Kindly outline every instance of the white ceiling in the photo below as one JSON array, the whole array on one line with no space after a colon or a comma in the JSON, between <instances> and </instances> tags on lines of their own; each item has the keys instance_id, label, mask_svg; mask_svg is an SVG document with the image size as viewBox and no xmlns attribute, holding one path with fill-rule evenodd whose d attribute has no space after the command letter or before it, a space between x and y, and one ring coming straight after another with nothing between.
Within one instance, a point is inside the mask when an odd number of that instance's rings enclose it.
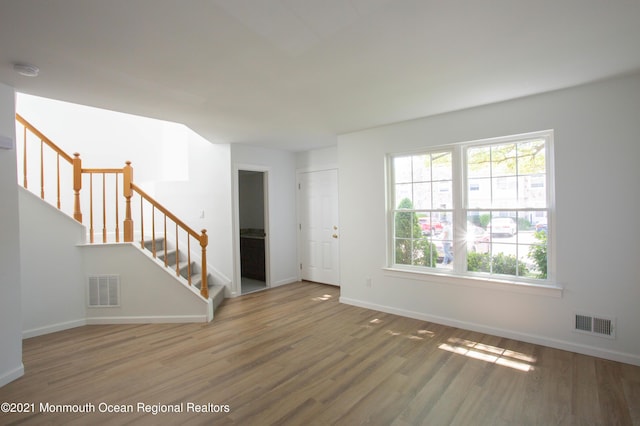
<instances>
[{"instance_id":1,"label":"white ceiling","mask_svg":"<svg viewBox=\"0 0 640 426\"><path fill-rule=\"evenodd\" d=\"M146 0L0 0L0 80L24 93L184 123L211 141L249 144L298 151L335 144L337 134L562 88L640 70L640 0ZM42 69L37 79L20 76L11 69L14 62L30 62Z\"/></svg>"}]
</instances>

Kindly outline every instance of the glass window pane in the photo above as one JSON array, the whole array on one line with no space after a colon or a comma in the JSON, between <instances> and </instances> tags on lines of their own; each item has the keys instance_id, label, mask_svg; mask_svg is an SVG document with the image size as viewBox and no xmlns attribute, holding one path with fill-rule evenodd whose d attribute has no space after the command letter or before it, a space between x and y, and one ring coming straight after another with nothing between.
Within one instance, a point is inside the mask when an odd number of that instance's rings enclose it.
<instances>
[{"instance_id":1,"label":"glass window pane","mask_svg":"<svg viewBox=\"0 0 640 426\"><path fill-rule=\"evenodd\" d=\"M412 194L412 184L397 184L396 187L396 192L395 197L396 195L395 205L396 209L413 209Z\"/></svg>"},{"instance_id":2,"label":"glass window pane","mask_svg":"<svg viewBox=\"0 0 640 426\"><path fill-rule=\"evenodd\" d=\"M491 217L489 222L487 225L487 229L490 233L493 241L500 238L512 238L517 232L517 224L515 212L503 211L496 211L491 213Z\"/></svg>"},{"instance_id":3,"label":"glass window pane","mask_svg":"<svg viewBox=\"0 0 640 426\"><path fill-rule=\"evenodd\" d=\"M545 140L535 140L533 141L523 142L518 144L518 174L522 175L527 174L545 174L546 166Z\"/></svg>"},{"instance_id":4,"label":"glass window pane","mask_svg":"<svg viewBox=\"0 0 640 426\"><path fill-rule=\"evenodd\" d=\"M422 234L421 230L416 213L409 211L401 211L395 213L394 221L395 229L395 238L413 238L421 236Z\"/></svg>"},{"instance_id":5,"label":"glass window pane","mask_svg":"<svg viewBox=\"0 0 640 426\"><path fill-rule=\"evenodd\" d=\"M434 268L438 266L439 255L438 253L436 244L430 239L425 239L421 241L422 246L423 260L423 265L428 267L432 267Z\"/></svg>"},{"instance_id":6,"label":"glass window pane","mask_svg":"<svg viewBox=\"0 0 640 426\"><path fill-rule=\"evenodd\" d=\"M490 253L475 252L471 252L467 251L467 270L470 272L480 272L491 273L491 258Z\"/></svg>"},{"instance_id":7,"label":"glass window pane","mask_svg":"<svg viewBox=\"0 0 640 426\"><path fill-rule=\"evenodd\" d=\"M470 223L482 228L485 229L488 222L488 216L487 214L481 211L471 211L471 210L467 212L467 223ZM485 216L487 216L486 220L484 215Z\"/></svg>"},{"instance_id":8,"label":"glass window pane","mask_svg":"<svg viewBox=\"0 0 640 426\"><path fill-rule=\"evenodd\" d=\"M451 181L443 181L439 182L434 182L433 187L434 187L433 202L434 202L433 209L451 209L453 206L452 183Z\"/></svg>"},{"instance_id":9,"label":"glass window pane","mask_svg":"<svg viewBox=\"0 0 640 426\"><path fill-rule=\"evenodd\" d=\"M429 213L420 213L418 219L423 235L431 236L437 234L442 230L442 226L437 217L437 215Z\"/></svg>"},{"instance_id":10,"label":"glass window pane","mask_svg":"<svg viewBox=\"0 0 640 426\"><path fill-rule=\"evenodd\" d=\"M529 275L535 278L546 279L547 277L547 234L540 232L533 234L537 242L528 246L527 254L529 271Z\"/></svg>"},{"instance_id":11,"label":"glass window pane","mask_svg":"<svg viewBox=\"0 0 640 426\"><path fill-rule=\"evenodd\" d=\"M548 233L548 226L547 211L537 211L531 213L531 221L533 228L534 232L539 232Z\"/></svg>"},{"instance_id":12,"label":"glass window pane","mask_svg":"<svg viewBox=\"0 0 640 426\"><path fill-rule=\"evenodd\" d=\"M487 178L474 178L468 180L467 195L468 208L491 208L491 179Z\"/></svg>"},{"instance_id":13,"label":"glass window pane","mask_svg":"<svg viewBox=\"0 0 640 426\"><path fill-rule=\"evenodd\" d=\"M491 173L490 152L490 147L486 146L481 147L472 147L467 150L467 176L471 178L476 177L490 177Z\"/></svg>"},{"instance_id":14,"label":"glass window pane","mask_svg":"<svg viewBox=\"0 0 640 426\"><path fill-rule=\"evenodd\" d=\"M533 232L532 217L532 212L522 211L518 213L517 218L518 232L521 239L518 240L519 243L527 243L527 238L523 237Z\"/></svg>"},{"instance_id":15,"label":"glass window pane","mask_svg":"<svg viewBox=\"0 0 640 426\"><path fill-rule=\"evenodd\" d=\"M503 243L492 243L492 252L491 263L492 273L496 274L513 275L517 275L517 249L515 244Z\"/></svg>"},{"instance_id":16,"label":"glass window pane","mask_svg":"<svg viewBox=\"0 0 640 426\"><path fill-rule=\"evenodd\" d=\"M410 239L395 239L395 264L410 265L411 263L412 244Z\"/></svg>"},{"instance_id":17,"label":"glass window pane","mask_svg":"<svg viewBox=\"0 0 640 426\"><path fill-rule=\"evenodd\" d=\"M432 209L431 198L431 182L425 183L417 183L413 185L414 191L414 209Z\"/></svg>"},{"instance_id":18,"label":"glass window pane","mask_svg":"<svg viewBox=\"0 0 640 426\"><path fill-rule=\"evenodd\" d=\"M429 246L429 242L426 238L422 238L415 241L413 253L413 265L420 266L431 266L430 261L428 250Z\"/></svg>"},{"instance_id":19,"label":"glass window pane","mask_svg":"<svg viewBox=\"0 0 640 426\"><path fill-rule=\"evenodd\" d=\"M542 208L546 207L546 175L525 175L518 177L518 187L519 207L527 207Z\"/></svg>"},{"instance_id":20,"label":"glass window pane","mask_svg":"<svg viewBox=\"0 0 640 426\"><path fill-rule=\"evenodd\" d=\"M489 273L490 269L491 257L490 253L491 247L491 239L490 235L485 228L489 221L490 215L485 212L479 211L469 211L467 214L465 242L466 240L467 270L471 272L482 272Z\"/></svg>"},{"instance_id":21,"label":"glass window pane","mask_svg":"<svg viewBox=\"0 0 640 426\"><path fill-rule=\"evenodd\" d=\"M468 212L465 230L465 240L467 248L467 252L482 253L490 253L490 245L491 239L489 234L482 225L482 220L480 214L477 212Z\"/></svg>"},{"instance_id":22,"label":"glass window pane","mask_svg":"<svg viewBox=\"0 0 640 426\"><path fill-rule=\"evenodd\" d=\"M412 157L413 169L413 182L426 182L431 180L431 171L430 156L425 154L426 155L418 155Z\"/></svg>"},{"instance_id":23,"label":"glass window pane","mask_svg":"<svg viewBox=\"0 0 640 426\"><path fill-rule=\"evenodd\" d=\"M454 260L453 241L454 236L453 232L452 215L451 213L445 213L440 215L439 220L441 226L441 230L433 236L432 241L435 246L437 253L438 262L440 262L439 267L443 268L452 269Z\"/></svg>"},{"instance_id":24,"label":"glass window pane","mask_svg":"<svg viewBox=\"0 0 640 426\"><path fill-rule=\"evenodd\" d=\"M408 156L404 157L395 157L393 161L394 179L394 183L406 183L411 182L412 174L412 167L411 157Z\"/></svg>"},{"instance_id":25,"label":"glass window pane","mask_svg":"<svg viewBox=\"0 0 640 426\"><path fill-rule=\"evenodd\" d=\"M434 181L441 180L452 180L452 156L450 152L444 152L442 153L435 153L431 155L432 161L433 174L432 178Z\"/></svg>"},{"instance_id":26,"label":"glass window pane","mask_svg":"<svg viewBox=\"0 0 640 426\"><path fill-rule=\"evenodd\" d=\"M516 174L516 144L510 143L512 144L507 144L495 145L491 147L491 160L492 176L512 176Z\"/></svg>"},{"instance_id":27,"label":"glass window pane","mask_svg":"<svg viewBox=\"0 0 640 426\"><path fill-rule=\"evenodd\" d=\"M518 204L517 177L514 176L510 177L501 177L492 179L492 207L505 208L503 207L512 208L519 207Z\"/></svg>"}]
</instances>

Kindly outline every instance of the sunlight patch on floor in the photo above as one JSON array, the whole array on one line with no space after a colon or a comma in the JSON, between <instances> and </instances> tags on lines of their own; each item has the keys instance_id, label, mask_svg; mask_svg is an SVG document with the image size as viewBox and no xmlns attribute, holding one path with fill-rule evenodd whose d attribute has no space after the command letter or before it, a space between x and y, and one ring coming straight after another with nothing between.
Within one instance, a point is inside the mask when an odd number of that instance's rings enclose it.
<instances>
[{"instance_id":1,"label":"sunlight patch on floor","mask_svg":"<svg viewBox=\"0 0 640 426\"><path fill-rule=\"evenodd\" d=\"M440 344L439 348L453 353L511 368L526 372L534 370L532 363L536 361L535 357L498 347L467 340L455 338L450 338L447 343Z\"/></svg>"},{"instance_id":2,"label":"sunlight patch on floor","mask_svg":"<svg viewBox=\"0 0 640 426\"><path fill-rule=\"evenodd\" d=\"M411 340L423 340L426 338L431 338L435 336L435 333L431 331L423 329L420 329L415 332L418 334L410 334L396 331L392 330L386 330L385 334L392 336L401 336L407 338ZM362 328L372 328L372 324L373 325L383 324L381 323L385 322L377 318L375 318L369 321L369 325L363 325Z\"/></svg>"},{"instance_id":3,"label":"sunlight patch on floor","mask_svg":"<svg viewBox=\"0 0 640 426\"><path fill-rule=\"evenodd\" d=\"M323 294L325 295L319 296L312 298L313 301L326 301L332 299L333 296L328 294Z\"/></svg>"}]
</instances>

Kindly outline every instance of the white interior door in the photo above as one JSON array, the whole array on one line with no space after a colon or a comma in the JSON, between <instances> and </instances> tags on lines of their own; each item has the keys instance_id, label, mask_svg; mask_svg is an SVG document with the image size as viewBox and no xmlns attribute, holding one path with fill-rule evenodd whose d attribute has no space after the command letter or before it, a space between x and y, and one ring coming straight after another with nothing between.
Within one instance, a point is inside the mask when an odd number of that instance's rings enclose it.
<instances>
[{"instance_id":1,"label":"white interior door","mask_svg":"<svg viewBox=\"0 0 640 426\"><path fill-rule=\"evenodd\" d=\"M301 264L301 271L302 279L339 286L339 239L340 231L338 221L338 173L336 169L299 174L299 201Z\"/></svg>"}]
</instances>

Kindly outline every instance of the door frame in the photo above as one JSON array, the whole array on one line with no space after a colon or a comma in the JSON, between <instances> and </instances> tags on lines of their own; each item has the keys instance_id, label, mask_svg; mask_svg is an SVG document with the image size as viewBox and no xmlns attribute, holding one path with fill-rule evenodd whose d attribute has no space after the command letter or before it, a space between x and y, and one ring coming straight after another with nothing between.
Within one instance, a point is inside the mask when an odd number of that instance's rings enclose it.
<instances>
[{"instance_id":1,"label":"door frame","mask_svg":"<svg viewBox=\"0 0 640 426\"><path fill-rule=\"evenodd\" d=\"M247 164L238 163L233 166L233 225L234 265L234 272L233 287L231 295L233 297L242 295L241 286L241 267L240 244L240 217L239 194L239 177L240 171L251 171L263 173L263 188L265 239L265 281L267 289L271 287L270 266L270 241L269 200L269 183L271 168L263 165Z\"/></svg>"},{"instance_id":2,"label":"door frame","mask_svg":"<svg viewBox=\"0 0 640 426\"><path fill-rule=\"evenodd\" d=\"M339 180L339 169L337 164L332 163L330 164L325 164L321 166L296 169L296 215L297 249L298 257L297 255L298 265L302 264L302 235L300 225L301 224L300 193L301 175L309 173L320 172L332 170L336 170ZM302 280L302 269L301 265L298 269L298 281ZM337 265L338 271L338 286L339 288L341 283L340 278L340 264ZM339 205L338 206L338 217L340 216Z\"/></svg>"}]
</instances>

